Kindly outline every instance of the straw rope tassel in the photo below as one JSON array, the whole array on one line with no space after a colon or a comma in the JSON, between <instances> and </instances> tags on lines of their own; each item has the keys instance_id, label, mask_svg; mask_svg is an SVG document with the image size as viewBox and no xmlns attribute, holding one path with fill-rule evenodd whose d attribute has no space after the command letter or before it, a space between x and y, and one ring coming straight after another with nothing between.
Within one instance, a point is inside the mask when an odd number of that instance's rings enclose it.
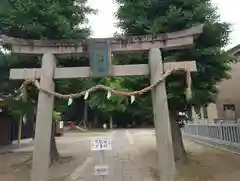
<instances>
[{"instance_id":1,"label":"straw rope tassel","mask_svg":"<svg viewBox=\"0 0 240 181\"><path fill-rule=\"evenodd\" d=\"M186 70L186 80L187 84L186 93L186 98L188 101L192 99L192 89L191 88L192 84L191 75L190 71Z\"/></svg>"}]
</instances>

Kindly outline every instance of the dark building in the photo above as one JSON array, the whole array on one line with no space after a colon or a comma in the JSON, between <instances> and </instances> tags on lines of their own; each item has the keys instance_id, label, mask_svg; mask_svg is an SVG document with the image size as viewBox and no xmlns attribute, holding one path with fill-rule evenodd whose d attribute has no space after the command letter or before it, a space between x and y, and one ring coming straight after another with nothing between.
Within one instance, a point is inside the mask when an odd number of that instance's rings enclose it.
<instances>
[{"instance_id":1,"label":"dark building","mask_svg":"<svg viewBox=\"0 0 240 181\"><path fill-rule=\"evenodd\" d=\"M12 120L10 115L8 114L8 110L6 105L4 99L0 98L0 145L5 145L10 144L12 140L11 136L12 126L12 121L14 120Z\"/></svg>"},{"instance_id":2,"label":"dark building","mask_svg":"<svg viewBox=\"0 0 240 181\"><path fill-rule=\"evenodd\" d=\"M5 100L5 97L1 96L0 99L0 145L7 145L13 143L11 142L18 139L18 137L19 125L20 115L18 117L14 117L10 112L8 108L7 104ZM25 121L27 122L22 122L22 128L21 135L21 139L30 138L32 137L33 133L33 122L31 121Z\"/></svg>"}]
</instances>

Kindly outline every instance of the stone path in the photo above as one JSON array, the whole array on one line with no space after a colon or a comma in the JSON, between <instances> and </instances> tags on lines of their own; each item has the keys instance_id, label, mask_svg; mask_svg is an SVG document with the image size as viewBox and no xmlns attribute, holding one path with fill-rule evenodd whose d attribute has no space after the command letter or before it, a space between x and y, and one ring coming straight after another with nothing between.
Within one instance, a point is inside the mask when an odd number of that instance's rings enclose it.
<instances>
[{"instance_id":1,"label":"stone path","mask_svg":"<svg viewBox=\"0 0 240 181\"><path fill-rule=\"evenodd\" d=\"M57 143L61 156L74 156L75 159L69 162L55 165L49 168L49 176L48 181L153 181L158 180L158 173L155 135L153 129L130 129L128 130L118 130L111 132L102 133L95 135L85 135L74 133L65 134L64 137L57 138ZM185 140L185 146L189 155L189 163L180 169L176 181L224 181L228 180L235 181L239 181L240 175L240 156L221 151L192 142L188 140ZM18 149L14 149L14 153L0 154L0 181L30 181L30 169L24 164L18 165L28 159L32 150L32 145L30 144L29 146ZM112 144L113 150L105 152L105 164L110 166L110 174L103 179L93 175L93 167L101 163L99 152L90 152L90 138L93 136L111 136L113 140Z\"/></svg>"},{"instance_id":2,"label":"stone path","mask_svg":"<svg viewBox=\"0 0 240 181\"><path fill-rule=\"evenodd\" d=\"M109 175L104 178L100 176L94 176L93 171L94 165L98 165L101 164L101 152L92 152L87 160L84 165L82 165L76 169L74 173L70 175L71 176L64 181L74 180L81 181L100 181L98 180L107 181L143 181L143 178L141 174L140 169L141 164L134 159L138 153L137 150L133 144L133 140L130 133L125 130L119 130L115 131L111 138L113 139L112 144L113 150L104 152L104 158L105 164L109 166Z\"/></svg>"}]
</instances>

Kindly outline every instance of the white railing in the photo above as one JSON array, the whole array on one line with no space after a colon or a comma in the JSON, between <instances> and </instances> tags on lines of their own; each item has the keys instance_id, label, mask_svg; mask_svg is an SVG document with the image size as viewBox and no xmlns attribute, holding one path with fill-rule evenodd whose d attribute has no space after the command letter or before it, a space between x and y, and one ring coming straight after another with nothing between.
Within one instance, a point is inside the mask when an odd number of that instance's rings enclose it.
<instances>
[{"instance_id":1,"label":"white railing","mask_svg":"<svg viewBox=\"0 0 240 181\"><path fill-rule=\"evenodd\" d=\"M184 134L192 135L194 136L212 139L212 140L216 140L221 141L226 143L235 144L240 144L240 124L232 123L219 123L217 124L186 124L182 130Z\"/></svg>"}]
</instances>

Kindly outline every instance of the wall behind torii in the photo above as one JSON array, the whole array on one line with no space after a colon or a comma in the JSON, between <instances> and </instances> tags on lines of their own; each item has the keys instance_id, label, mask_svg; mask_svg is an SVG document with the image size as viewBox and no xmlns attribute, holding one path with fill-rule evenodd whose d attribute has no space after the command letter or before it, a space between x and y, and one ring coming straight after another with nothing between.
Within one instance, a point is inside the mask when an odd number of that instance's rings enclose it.
<instances>
[{"instance_id":1,"label":"wall behind torii","mask_svg":"<svg viewBox=\"0 0 240 181\"><path fill-rule=\"evenodd\" d=\"M236 119L240 119L240 62L236 62L238 63L234 63L231 65L232 69L231 74L230 72L231 78L227 80L223 80L218 86L219 91L216 103L218 114L218 118L222 119L231 117L231 111L226 111L226 107L231 107L231 105L234 105L235 109L235 115L233 115ZM225 106L225 112L224 109L224 104Z\"/></svg>"},{"instance_id":2,"label":"wall behind torii","mask_svg":"<svg viewBox=\"0 0 240 181\"><path fill-rule=\"evenodd\" d=\"M206 117L210 122L217 119L218 120L225 120L223 121L240 119L240 61L239 62L233 63L231 65L232 70L230 73L231 78L230 79L226 79L220 82L217 86L219 92L217 96L216 104L210 104L207 108L207 117ZM237 57L238 60L240 60L240 49L240 45L237 45L227 52Z\"/></svg>"}]
</instances>

